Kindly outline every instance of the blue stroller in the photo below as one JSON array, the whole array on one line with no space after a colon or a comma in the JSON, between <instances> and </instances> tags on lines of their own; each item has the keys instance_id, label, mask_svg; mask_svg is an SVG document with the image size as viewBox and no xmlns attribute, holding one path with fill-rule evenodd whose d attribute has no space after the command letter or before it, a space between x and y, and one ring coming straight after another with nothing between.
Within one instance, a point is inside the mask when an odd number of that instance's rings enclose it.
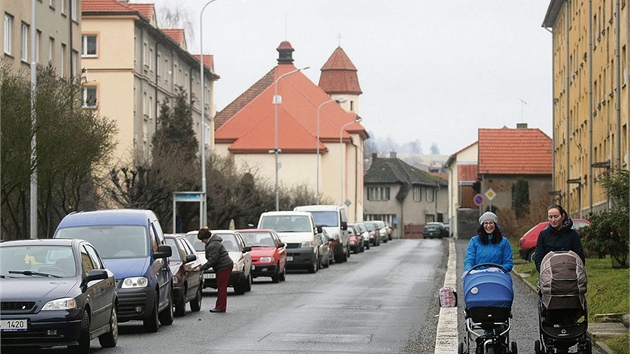
<instances>
[{"instance_id":1,"label":"blue stroller","mask_svg":"<svg viewBox=\"0 0 630 354\"><path fill-rule=\"evenodd\" d=\"M466 335L463 342L459 344L458 354L517 354L517 347L516 342L509 342L509 332L511 328L511 308L514 296L511 275L500 265L492 263L482 263L473 267L463 278L464 290Z\"/></svg>"}]
</instances>

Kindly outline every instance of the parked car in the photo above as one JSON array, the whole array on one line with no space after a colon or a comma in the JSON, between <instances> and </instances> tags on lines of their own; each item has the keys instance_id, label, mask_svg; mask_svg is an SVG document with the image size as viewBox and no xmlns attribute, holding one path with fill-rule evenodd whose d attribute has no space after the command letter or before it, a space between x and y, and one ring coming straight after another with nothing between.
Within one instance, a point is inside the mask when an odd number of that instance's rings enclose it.
<instances>
[{"instance_id":1,"label":"parked car","mask_svg":"<svg viewBox=\"0 0 630 354\"><path fill-rule=\"evenodd\" d=\"M195 312L200 311L202 301L203 273L195 268L202 264L197 258L196 252L184 234L165 234L166 243L171 246L172 254L169 260L169 264L173 277L173 298L176 316L185 316L185 311L186 303L190 303L191 311Z\"/></svg>"},{"instance_id":2,"label":"parked car","mask_svg":"<svg viewBox=\"0 0 630 354\"><path fill-rule=\"evenodd\" d=\"M360 234L363 244L363 249L370 249L371 244L370 241L370 235L368 230L366 226L363 222L358 222L351 224L354 229L355 229L355 232Z\"/></svg>"},{"instance_id":3,"label":"parked car","mask_svg":"<svg viewBox=\"0 0 630 354\"><path fill-rule=\"evenodd\" d=\"M9 241L0 243L0 296L2 303L0 327L2 348L14 346L35 346L39 347L68 346L69 352L88 353L92 339L98 338L102 347L113 347L117 345L118 331L116 281L113 273L105 267L95 248L87 241L76 239L67 240L53 239L33 239L29 240Z\"/></svg>"},{"instance_id":4,"label":"parked car","mask_svg":"<svg viewBox=\"0 0 630 354\"><path fill-rule=\"evenodd\" d=\"M329 238L334 244L334 261L338 263L345 262L350 255L351 250L348 242L347 215L346 207L343 205L307 205L294 207L294 211L303 211L311 213L316 225L320 226L328 232Z\"/></svg>"},{"instance_id":5,"label":"parked car","mask_svg":"<svg viewBox=\"0 0 630 354\"><path fill-rule=\"evenodd\" d=\"M359 224L354 223L352 224L348 224L349 239L349 243L352 251L356 254L364 251L363 232Z\"/></svg>"},{"instance_id":6,"label":"parked car","mask_svg":"<svg viewBox=\"0 0 630 354\"><path fill-rule=\"evenodd\" d=\"M246 245L252 248L250 252L252 263L252 276L254 279L258 277L271 277L272 283L277 283L286 279L286 247L285 243L281 241L275 230L269 229L245 229L239 231L244 240Z\"/></svg>"},{"instance_id":7,"label":"parked car","mask_svg":"<svg viewBox=\"0 0 630 354\"><path fill-rule=\"evenodd\" d=\"M427 239L431 239L436 238L442 239L444 237L448 237L448 231L443 223L439 222L428 222L425 226L423 232L423 237Z\"/></svg>"},{"instance_id":8,"label":"parked car","mask_svg":"<svg viewBox=\"0 0 630 354\"><path fill-rule=\"evenodd\" d=\"M158 332L160 324L169 326L173 321L172 274L168 265L168 259L172 254L171 247L166 244L161 226L155 214L151 210L128 209L115 209L70 213L63 218L55 231L54 238L77 238L87 240L97 249L105 264L115 275L119 300L118 321L123 322L130 320L142 320L144 328L150 332Z\"/></svg>"},{"instance_id":9,"label":"parked car","mask_svg":"<svg viewBox=\"0 0 630 354\"><path fill-rule=\"evenodd\" d=\"M335 242L331 241L331 237L326 230L322 230L321 236L322 242L319 248L319 268L327 268L334 263Z\"/></svg>"},{"instance_id":10,"label":"parked car","mask_svg":"<svg viewBox=\"0 0 630 354\"><path fill-rule=\"evenodd\" d=\"M373 221L367 221L363 223L366 228L368 232L369 238L369 242L374 246L380 246L380 236L378 233L377 228Z\"/></svg>"},{"instance_id":11,"label":"parked car","mask_svg":"<svg viewBox=\"0 0 630 354\"><path fill-rule=\"evenodd\" d=\"M392 240L393 229L390 223L386 222L385 221L386 228L388 235L388 240Z\"/></svg>"},{"instance_id":12,"label":"parked car","mask_svg":"<svg viewBox=\"0 0 630 354\"><path fill-rule=\"evenodd\" d=\"M526 232L520 239L519 244L519 254L520 258L532 261L534 260L535 249L539 234L544 229L549 225L549 221L545 221L539 223ZM573 219L573 224L572 229L578 230L578 229L591 224L588 220L580 218Z\"/></svg>"},{"instance_id":13,"label":"parked car","mask_svg":"<svg viewBox=\"0 0 630 354\"><path fill-rule=\"evenodd\" d=\"M228 286L233 288L235 293L241 295L251 290L252 284L252 260L250 252L252 248L246 245L242 237L238 231L230 230L211 230L212 235L217 235L223 239L222 243L232 259L234 264L229 281ZM204 271L203 278L204 276L203 288L210 287L216 289L217 287L216 274L214 269L210 268ZM197 231L187 233L187 238L193 245L197 254L204 253L203 262L205 264L205 248L201 247L206 245L197 239Z\"/></svg>"},{"instance_id":14,"label":"parked car","mask_svg":"<svg viewBox=\"0 0 630 354\"><path fill-rule=\"evenodd\" d=\"M373 223L374 223L380 237L380 242L387 243L389 239L389 238L386 226L384 222L379 220L374 220Z\"/></svg>"}]
</instances>

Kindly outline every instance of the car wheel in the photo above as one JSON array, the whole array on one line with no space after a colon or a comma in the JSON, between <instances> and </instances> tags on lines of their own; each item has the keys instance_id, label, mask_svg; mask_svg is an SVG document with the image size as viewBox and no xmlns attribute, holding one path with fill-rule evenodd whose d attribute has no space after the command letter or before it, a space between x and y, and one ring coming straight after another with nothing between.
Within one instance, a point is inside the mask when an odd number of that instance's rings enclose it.
<instances>
[{"instance_id":1,"label":"car wheel","mask_svg":"<svg viewBox=\"0 0 630 354\"><path fill-rule=\"evenodd\" d=\"M320 258L316 255L309 266L307 270L310 273L316 273L318 269L319 259Z\"/></svg>"},{"instance_id":2,"label":"car wheel","mask_svg":"<svg viewBox=\"0 0 630 354\"><path fill-rule=\"evenodd\" d=\"M279 275L279 280L281 281L285 281L286 279L286 266L285 266L282 271Z\"/></svg>"},{"instance_id":3,"label":"car wheel","mask_svg":"<svg viewBox=\"0 0 630 354\"><path fill-rule=\"evenodd\" d=\"M102 348L108 348L115 347L117 343L118 333L118 329L117 312L115 306L111 311L109 324L110 326L110 331L106 333L99 336L99 342Z\"/></svg>"},{"instance_id":4,"label":"car wheel","mask_svg":"<svg viewBox=\"0 0 630 354\"><path fill-rule=\"evenodd\" d=\"M153 305L153 309L149 317L148 318L143 320L143 325L145 329L149 332L157 332L159 329L158 308L158 299L156 298Z\"/></svg>"},{"instance_id":5,"label":"car wheel","mask_svg":"<svg viewBox=\"0 0 630 354\"><path fill-rule=\"evenodd\" d=\"M370 242L368 241L365 246L365 247L368 251L370 248Z\"/></svg>"},{"instance_id":6,"label":"car wheel","mask_svg":"<svg viewBox=\"0 0 630 354\"><path fill-rule=\"evenodd\" d=\"M531 250L528 255L527 259L532 262L536 261L535 260L535 250Z\"/></svg>"},{"instance_id":7,"label":"car wheel","mask_svg":"<svg viewBox=\"0 0 630 354\"><path fill-rule=\"evenodd\" d=\"M196 312L200 311L202 302L202 285L199 285L198 289L197 289L195 298L190 302L190 305L191 311Z\"/></svg>"},{"instance_id":8,"label":"car wheel","mask_svg":"<svg viewBox=\"0 0 630 354\"><path fill-rule=\"evenodd\" d=\"M275 273L276 274L271 275L272 283L278 283L280 279L279 280L280 274L280 265L278 262L277 267L278 267Z\"/></svg>"},{"instance_id":9,"label":"car wheel","mask_svg":"<svg viewBox=\"0 0 630 354\"><path fill-rule=\"evenodd\" d=\"M78 339L78 345L68 346L68 352L73 353L89 353L90 347L90 319L87 310L84 310L83 316L81 322L80 335Z\"/></svg>"},{"instance_id":10,"label":"car wheel","mask_svg":"<svg viewBox=\"0 0 630 354\"><path fill-rule=\"evenodd\" d=\"M325 262L322 262L322 267L324 268L328 268L330 264L330 257L329 255L328 260L327 258Z\"/></svg>"},{"instance_id":11,"label":"car wheel","mask_svg":"<svg viewBox=\"0 0 630 354\"><path fill-rule=\"evenodd\" d=\"M252 285L253 279L250 272L250 274L247 277L247 281L245 285L245 291L248 292L252 290Z\"/></svg>"},{"instance_id":12,"label":"car wheel","mask_svg":"<svg viewBox=\"0 0 630 354\"><path fill-rule=\"evenodd\" d=\"M183 293L180 299L179 298L175 304L175 316L181 317L185 315L186 299L187 294L186 293L186 288L187 286L188 285L184 284L183 289Z\"/></svg>"},{"instance_id":13,"label":"car wheel","mask_svg":"<svg viewBox=\"0 0 630 354\"><path fill-rule=\"evenodd\" d=\"M159 320L161 325L170 325L172 324L174 319L173 308L173 300L172 289L169 295L168 304L168 305L163 311L159 313Z\"/></svg>"}]
</instances>

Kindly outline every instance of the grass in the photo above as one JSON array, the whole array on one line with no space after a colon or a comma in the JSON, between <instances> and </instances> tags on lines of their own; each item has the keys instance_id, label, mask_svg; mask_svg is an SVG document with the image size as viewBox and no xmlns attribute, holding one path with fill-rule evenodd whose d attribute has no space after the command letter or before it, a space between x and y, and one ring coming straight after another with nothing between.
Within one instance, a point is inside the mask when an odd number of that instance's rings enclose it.
<instances>
[{"instance_id":1,"label":"grass","mask_svg":"<svg viewBox=\"0 0 630 354\"><path fill-rule=\"evenodd\" d=\"M587 294L586 295L588 307L588 318L589 322L595 322L595 314L618 313L630 313L629 308L630 286L630 275L628 269L612 269L612 260L608 257L601 259L594 257L589 257L586 261L586 271L588 278ZM534 263L520 259L518 252L518 242L512 242L512 246L514 251L514 271L518 273L528 273L532 276L522 278L526 281L535 286L538 276ZM624 353L628 354L630 345L628 334L614 338L602 341L615 353Z\"/></svg>"}]
</instances>

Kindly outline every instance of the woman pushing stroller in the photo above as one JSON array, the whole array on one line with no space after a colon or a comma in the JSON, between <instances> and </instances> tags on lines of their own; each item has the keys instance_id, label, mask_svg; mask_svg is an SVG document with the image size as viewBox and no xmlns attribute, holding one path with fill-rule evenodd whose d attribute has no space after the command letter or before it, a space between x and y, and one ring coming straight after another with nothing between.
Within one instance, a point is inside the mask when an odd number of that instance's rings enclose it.
<instances>
[{"instance_id":1,"label":"woman pushing stroller","mask_svg":"<svg viewBox=\"0 0 630 354\"><path fill-rule=\"evenodd\" d=\"M493 212L486 212L479 219L478 234L472 237L467 247L464 265L465 271L463 275L466 325L467 334L463 343L459 343L458 354L506 353L517 354L516 342L509 342L511 307L513 299L512 279L509 273L513 266L512 250L508 240L502 235L498 222L498 218Z\"/></svg>"}]
</instances>

